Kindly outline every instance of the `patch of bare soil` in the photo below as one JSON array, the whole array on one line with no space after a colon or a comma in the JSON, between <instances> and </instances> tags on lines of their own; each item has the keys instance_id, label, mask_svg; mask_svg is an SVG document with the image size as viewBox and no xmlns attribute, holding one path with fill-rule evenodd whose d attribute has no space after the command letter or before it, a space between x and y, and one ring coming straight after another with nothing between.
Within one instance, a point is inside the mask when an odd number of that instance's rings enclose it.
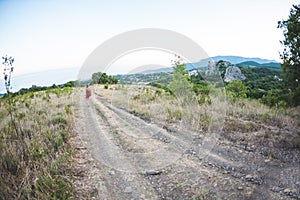
<instances>
[{"instance_id":1,"label":"patch of bare soil","mask_svg":"<svg viewBox=\"0 0 300 200\"><path fill-rule=\"evenodd\" d=\"M285 149L268 146L269 149L264 149L264 143L251 142L251 138L244 142L249 135L243 135L245 127L258 135L264 134L262 126L254 125L244 119L236 126L234 131L237 135L230 135L231 131L225 129L222 137L217 139L212 147L203 144L203 138L198 134L185 130L158 123L138 114L112 104L100 95L94 94L94 101L87 101L82 98L75 99L78 103L75 110L75 122L78 135L74 142L79 152L75 159L77 163L76 176L77 198L82 199L300 199L300 168L299 149ZM270 128L275 128L268 124ZM278 148L282 152L277 152Z\"/></svg>"},{"instance_id":2,"label":"patch of bare soil","mask_svg":"<svg viewBox=\"0 0 300 200\"><path fill-rule=\"evenodd\" d=\"M75 199L109 199L110 196L106 188L104 183L105 179L102 175L101 171L97 165L91 154L87 149L84 144L78 136L72 142L76 149L76 155L74 158L76 165L74 177L75 177L74 184L76 189L75 194Z\"/></svg>"}]
</instances>

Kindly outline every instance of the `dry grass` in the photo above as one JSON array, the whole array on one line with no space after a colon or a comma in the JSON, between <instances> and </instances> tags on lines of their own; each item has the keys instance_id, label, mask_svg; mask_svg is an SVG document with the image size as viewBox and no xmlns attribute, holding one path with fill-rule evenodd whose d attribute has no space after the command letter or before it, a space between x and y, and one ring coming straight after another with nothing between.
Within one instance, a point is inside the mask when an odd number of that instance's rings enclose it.
<instances>
[{"instance_id":1,"label":"dry grass","mask_svg":"<svg viewBox=\"0 0 300 200\"><path fill-rule=\"evenodd\" d=\"M216 95L211 95L211 98L200 104L193 101L183 105L173 96L164 90L142 85L115 85L109 86L109 89L104 89L102 85L94 86L94 90L109 100L113 104L117 105L137 114L158 122L167 124L171 126L180 127L203 134L210 130L221 130L221 138L236 141L238 140L253 144L262 142L266 142L270 140L289 146L293 145L298 146L298 139L297 131L300 124L298 115L296 109L284 110L280 110L272 109L254 100L244 99L240 99L233 101L228 98L226 102L223 96L215 97ZM215 125L218 129L214 129Z\"/></svg>"},{"instance_id":2,"label":"dry grass","mask_svg":"<svg viewBox=\"0 0 300 200\"><path fill-rule=\"evenodd\" d=\"M0 99L1 106L0 111L1 119L0 128L1 132L0 149L0 199L69 199L73 197L72 175L72 169L71 160L73 152L72 148L68 142L71 136L72 131L71 98L72 89L68 88L62 89L54 89L36 93L30 93L12 98L12 105L9 106L7 99ZM12 107L13 123L10 119L8 109Z\"/></svg>"},{"instance_id":3,"label":"dry grass","mask_svg":"<svg viewBox=\"0 0 300 200\"><path fill-rule=\"evenodd\" d=\"M129 111L137 114L160 123L181 127L183 126L194 131L199 130L203 131L208 129L208 126L211 119L210 114L210 106L207 104L198 105L200 104L193 102L189 104L183 105L175 98L167 92L161 89L151 87L147 86L127 85L118 85L112 86L108 89L103 89L102 85L98 86L94 86L94 90L98 93L105 97L110 103L117 105L126 109Z\"/></svg>"}]
</instances>

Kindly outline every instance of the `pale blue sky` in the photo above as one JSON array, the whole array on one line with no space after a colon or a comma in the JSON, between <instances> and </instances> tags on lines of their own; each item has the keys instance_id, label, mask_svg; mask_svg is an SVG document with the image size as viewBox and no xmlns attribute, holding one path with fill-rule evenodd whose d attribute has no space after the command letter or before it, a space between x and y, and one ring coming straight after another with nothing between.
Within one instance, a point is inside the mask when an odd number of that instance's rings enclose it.
<instances>
[{"instance_id":1,"label":"pale blue sky","mask_svg":"<svg viewBox=\"0 0 300 200\"><path fill-rule=\"evenodd\" d=\"M258 57L280 61L278 52L283 50L278 40L282 39L282 31L276 28L277 21L287 18L292 5L300 2L295 0L232 0L224 1L213 0L209 1L199 0L188 0L184 1L174 0L131 0L125 1L117 0L103 1L105 0L96 1L88 0L84 1L64 0L0 0L0 56L7 54L15 58L16 74L20 74L57 68L80 67L91 52L103 42L112 37L123 32L141 28L159 28L172 30L185 35L199 44L210 56L223 55L232 55L248 57Z\"/></svg>"}]
</instances>

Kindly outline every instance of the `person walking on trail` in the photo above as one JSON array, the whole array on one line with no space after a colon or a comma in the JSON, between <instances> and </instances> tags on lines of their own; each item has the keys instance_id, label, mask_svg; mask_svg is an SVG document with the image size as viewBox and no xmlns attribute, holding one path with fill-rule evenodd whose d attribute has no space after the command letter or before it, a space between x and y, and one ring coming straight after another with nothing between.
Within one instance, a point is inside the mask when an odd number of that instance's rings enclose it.
<instances>
[{"instance_id":1,"label":"person walking on trail","mask_svg":"<svg viewBox=\"0 0 300 200\"><path fill-rule=\"evenodd\" d=\"M86 99L89 99L90 95L91 97L92 92L91 87L90 89L88 85L86 85Z\"/></svg>"}]
</instances>

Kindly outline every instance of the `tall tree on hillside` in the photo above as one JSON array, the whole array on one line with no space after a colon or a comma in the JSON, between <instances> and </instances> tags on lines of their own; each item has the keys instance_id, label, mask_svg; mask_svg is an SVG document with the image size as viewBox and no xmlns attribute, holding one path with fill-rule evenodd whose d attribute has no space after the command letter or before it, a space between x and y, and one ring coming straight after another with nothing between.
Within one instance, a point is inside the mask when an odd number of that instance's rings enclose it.
<instances>
[{"instance_id":1,"label":"tall tree on hillside","mask_svg":"<svg viewBox=\"0 0 300 200\"><path fill-rule=\"evenodd\" d=\"M93 73L92 76L92 80L91 84L117 84L118 81L119 80L110 75L105 74L107 73L98 72L97 73Z\"/></svg>"},{"instance_id":2,"label":"tall tree on hillside","mask_svg":"<svg viewBox=\"0 0 300 200\"><path fill-rule=\"evenodd\" d=\"M283 29L284 40L280 42L284 45L284 49L280 56L283 61L282 66L283 75L286 86L290 89L293 94L293 98L292 100L294 105L300 105L300 84L299 86L300 78L300 5L293 5L290 11L289 17L287 20L283 20L278 22L278 28Z\"/></svg>"},{"instance_id":3,"label":"tall tree on hillside","mask_svg":"<svg viewBox=\"0 0 300 200\"><path fill-rule=\"evenodd\" d=\"M195 95L193 91L191 83L189 81L189 77L186 71L186 66L183 62L183 60L180 56L176 55L175 54L175 59L171 61L173 66L173 75L172 80L169 84L169 88L176 97L178 101L179 101L181 105L186 105L190 103L195 99L194 96Z\"/></svg>"}]
</instances>

